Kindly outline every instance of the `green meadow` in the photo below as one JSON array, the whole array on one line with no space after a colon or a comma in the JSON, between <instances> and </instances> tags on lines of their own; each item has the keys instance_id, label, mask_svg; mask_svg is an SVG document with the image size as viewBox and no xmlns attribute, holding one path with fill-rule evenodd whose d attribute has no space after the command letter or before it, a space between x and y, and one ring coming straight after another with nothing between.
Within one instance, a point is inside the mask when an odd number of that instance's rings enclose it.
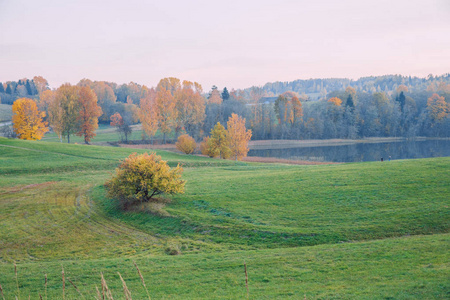
<instances>
[{"instance_id":1,"label":"green meadow","mask_svg":"<svg viewBox=\"0 0 450 300\"><path fill-rule=\"evenodd\" d=\"M450 158L440 158L379 162L305 166L238 162L157 151L172 167L182 163L184 169L183 178L187 181L185 194L165 198L163 202L148 204L134 211L121 211L114 200L108 199L103 185L123 158L134 152L143 153L141 149L79 145L50 142L57 137L50 136L47 141L32 142L0 138L0 282L6 299L22 298L62 299L61 267L80 292L66 281L65 299L94 299L97 287L101 288L100 276L102 272L115 299L125 299L118 273L122 275L134 299L147 298L146 293L133 262L138 265L152 299L246 299L302 298L313 299L446 299L450 296L449 234ZM245 281L244 262L248 272L248 296ZM106 134L118 134L105 132L104 140L113 139ZM48 286L44 285L45 273L48 277ZM17 266L17 278L14 269L14 261Z\"/></svg>"}]
</instances>

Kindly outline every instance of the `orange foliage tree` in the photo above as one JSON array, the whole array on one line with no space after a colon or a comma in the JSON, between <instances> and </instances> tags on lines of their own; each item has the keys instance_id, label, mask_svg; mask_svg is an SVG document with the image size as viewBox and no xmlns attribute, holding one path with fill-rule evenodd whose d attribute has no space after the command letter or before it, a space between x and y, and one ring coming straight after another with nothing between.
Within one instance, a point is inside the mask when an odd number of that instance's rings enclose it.
<instances>
[{"instance_id":1,"label":"orange foliage tree","mask_svg":"<svg viewBox=\"0 0 450 300\"><path fill-rule=\"evenodd\" d=\"M77 121L80 125L79 130L76 134L78 136L84 136L84 140L87 145L92 138L96 136L95 130L98 128L98 117L102 116L102 111L100 107L97 103L98 102L97 97L93 90L89 86L85 86L80 88L79 95L79 113Z\"/></svg>"},{"instance_id":2,"label":"orange foliage tree","mask_svg":"<svg viewBox=\"0 0 450 300\"><path fill-rule=\"evenodd\" d=\"M116 173L106 184L109 198L114 198L120 201L123 207L134 204L152 201L153 197L162 194L175 194L184 192L185 181L181 180L181 176L183 169L179 164L176 168L170 168L167 163L154 153L149 154L145 153L140 155L133 153L121 163L121 165L116 169Z\"/></svg>"},{"instance_id":3,"label":"orange foliage tree","mask_svg":"<svg viewBox=\"0 0 450 300\"><path fill-rule=\"evenodd\" d=\"M239 160L243 157L247 156L248 150L249 152L248 146L248 142L250 141L252 134L252 130L246 130L245 123L245 119L235 114L233 112L227 123L227 127L226 136L228 141L231 154L235 159L235 160Z\"/></svg>"},{"instance_id":4,"label":"orange foliage tree","mask_svg":"<svg viewBox=\"0 0 450 300\"><path fill-rule=\"evenodd\" d=\"M447 104L444 97L439 95L435 93L429 98L428 99L427 104L427 108L430 116L433 122L438 122L442 120L448 115L450 111L450 110L448 102Z\"/></svg>"},{"instance_id":5,"label":"orange foliage tree","mask_svg":"<svg viewBox=\"0 0 450 300\"><path fill-rule=\"evenodd\" d=\"M158 113L156 103L156 92L153 88L146 91L143 98L140 99L140 106L138 114L141 123L144 131L147 136L151 139L156 134L158 127Z\"/></svg>"},{"instance_id":6,"label":"orange foliage tree","mask_svg":"<svg viewBox=\"0 0 450 300\"><path fill-rule=\"evenodd\" d=\"M166 144L166 135L171 132L177 116L177 113L175 109L175 99L168 89L167 91L164 87L158 88L156 99L156 106L158 114L158 121L159 127L163 135L163 140Z\"/></svg>"},{"instance_id":7,"label":"orange foliage tree","mask_svg":"<svg viewBox=\"0 0 450 300\"><path fill-rule=\"evenodd\" d=\"M178 150L187 154L192 154L195 150L197 146L195 140L190 136L186 134L179 136L177 143L176 142L176 147Z\"/></svg>"},{"instance_id":8,"label":"orange foliage tree","mask_svg":"<svg viewBox=\"0 0 450 300\"><path fill-rule=\"evenodd\" d=\"M57 89L52 107L55 116L51 118L50 123L51 121L52 128L56 128L60 132L62 136L67 136L68 143L70 143L70 135L74 133L78 132L79 127L78 118L80 108L79 101L79 87L71 85L67 83L61 86Z\"/></svg>"},{"instance_id":9,"label":"orange foliage tree","mask_svg":"<svg viewBox=\"0 0 450 300\"><path fill-rule=\"evenodd\" d=\"M330 103L334 104L336 106L341 106L342 102L342 100L341 99L337 97L332 97L334 98L331 98L327 101Z\"/></svg>"},{"instance_id":10,"label":"orange foliage tree","mask_svg":"<svg viewBox=\"0 0 450 300\"><path fill-rule=\"evenodd\" d=\"M12 106L13 116L12 115L13 128L15 132L20 139L31 140L40 140L48 130L47 123L42 120L45 116L45 113L38 110L36 103L32 99L24 98L20 98L14 102Z\"/></svg>"},{"instance_id":11,"label":"orange foliage tree","mask_svg":"<svg viewBox=\"0 0 450 300\"><path fill-rule=\"evenodd\" d=\"M193 83L189 81L183 81L182 88L175 94L176 101L177 119L177 127L176 125L177 132L183 128L188 132L192 134L195 128L201 124L205 118L205 103L204 99L201 94L202 93L202 89L201 85L195 82Z\"/></svg>"}]
</instances>

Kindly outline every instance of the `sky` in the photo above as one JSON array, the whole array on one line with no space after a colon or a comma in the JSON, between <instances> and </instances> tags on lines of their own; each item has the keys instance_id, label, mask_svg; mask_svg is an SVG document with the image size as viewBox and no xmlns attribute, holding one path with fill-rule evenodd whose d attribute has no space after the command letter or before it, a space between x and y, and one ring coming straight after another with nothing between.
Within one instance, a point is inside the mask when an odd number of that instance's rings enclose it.
<instances>
[{"instance_id":1,"label":"sky","mask_svg":"<svg viewBox=\"0 0 450 300\"><path fill-rule=\"evenodd\" d=\"M358 78L362 76L396 74L424 77L430 74L439 75L450 72L450 0L307 0L229 0L225 1L205 0L167 0L163 1L143 0L63 0L0 0L0 82L43 76L54 89L66 81L75 84L82 78L127 83L132 82L155 87L161 78L172 77L199 82L207 92L213 85L237 89L263 85L268 82L315 78Z\"/></svg>"}]
</instances>

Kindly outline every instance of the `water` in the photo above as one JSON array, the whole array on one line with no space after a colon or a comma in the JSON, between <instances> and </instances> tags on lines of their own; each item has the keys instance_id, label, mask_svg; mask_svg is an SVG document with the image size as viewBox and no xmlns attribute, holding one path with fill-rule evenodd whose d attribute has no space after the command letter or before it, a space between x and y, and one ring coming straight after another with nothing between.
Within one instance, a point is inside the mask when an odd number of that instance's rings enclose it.
<instances>
[{"instance_id":1,"label":"water","mask_svg":"<svg viewBox=\"0 0 450 300\"><path fill-rule=\"evenodd\" d=\"M390 155L392 160L397 159L409 159L435 157L441 157L450 156L450 140L427 140L425 141L406 141L394 142L372 143L361 143L349 145L328 146L276 149L250 150L247 156L270 157L297 160L321 161L330 162L350 162L373 161L378 161L382 158L387 161Z\"/></svg>"}]
</instances>

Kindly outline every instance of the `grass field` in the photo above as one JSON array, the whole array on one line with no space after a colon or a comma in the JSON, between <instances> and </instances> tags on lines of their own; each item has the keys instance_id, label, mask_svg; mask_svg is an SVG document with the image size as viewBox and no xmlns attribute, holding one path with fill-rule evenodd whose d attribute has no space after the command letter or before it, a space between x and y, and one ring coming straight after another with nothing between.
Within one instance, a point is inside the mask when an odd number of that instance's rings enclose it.
<instances>
[{"instance_id":1,"label":"grass field","mask_svg":"<svg viewBox=\"0 0 450 300\"><path fill-rule=\"evenodd\" d=\"M66 276L76 284L86 298L94 298L95 285L100 287L100 272L103 272L116 300L123 296L117 272L121 273L133 294L133 299L141 299L146 295L132 261L140 267L153 298L226 298L241 299L246 297L243 262L248 265L250 298L306 298L446 299L450 293L449 274L449 234L450 158L330 165L300 166L235 162L156 151L172 166L182 162L187 183L185 194L172 197L169 205L148 205L145 212L121 212L112 200L106 199L103 184L120 161L131 153L145 150L0 139L0 281L7 300L18 294L13 262L17 263L19 288L22 298L38 298L39 293L44 295L44 273L49 275L48 297L52 299L62 298L61 265L65 268ZM72 286L66 284L66 299L81 298ZM182 255L167 255L174 250Z\"/></svg>"}]
</instances>

